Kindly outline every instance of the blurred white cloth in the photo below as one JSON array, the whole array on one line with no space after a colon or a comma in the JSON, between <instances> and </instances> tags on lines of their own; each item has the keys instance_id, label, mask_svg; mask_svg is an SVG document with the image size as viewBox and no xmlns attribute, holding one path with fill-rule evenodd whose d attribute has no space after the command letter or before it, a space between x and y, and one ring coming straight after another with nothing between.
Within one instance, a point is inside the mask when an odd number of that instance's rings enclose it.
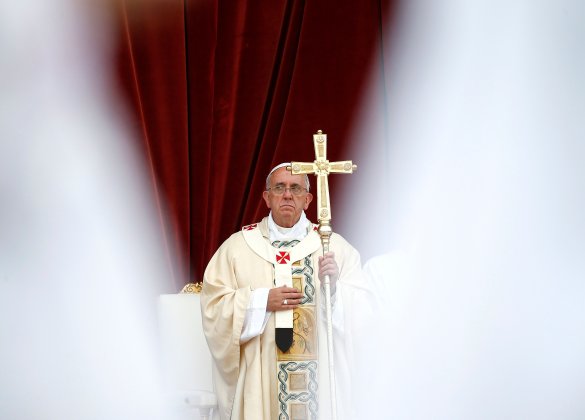
<instances>
[{"instance_id":1,"label":"blurred white cloth","mask_svg":"<svg viewBox=\"0 0 585 420\"><path fill-rule=\"evenodd\" d=\"M362 194L375 204L373 211L387 204L386 230L367 231L366 239L381 247L390 244L393 250L364 264L378 296L379 312L369 331L360 331L363 418L420 419L583 419L585 383L585 217L585 141L585 78L585 59L578 46L585 37L585 5L580 1L503 3L479 0L467 2L445 0L440 2L406 1L390 39L388 94L388 156L386 165L371 179L361 178ZM368 146L361 143L362 155L352 155L362 168L377 156L368 157ZM356 128L362 140L383 134L368 131L367 126Z\"/></svg>"},{"instance_id":2,"label":"blurred white cloth","mask_svg":"<svg viewBox=\"0 0 585 420\"><path fill-rule=\"evenodd\" d=\"M89 11L83 8L91 4L72 0L35 0L24 2L3 2L0 7L0 92L0 196L0 337L0 418L13 420L94 419L125 420L168 419L174 417L166 410L162 396L156 334L156 298L173 288L173 262L160 244L161 223L152 201L151 188L132 146L133 142L121 118L123 110L111 94L106 51L109 29L100 18L97 3Z\"/></svg>"}]
</instances>

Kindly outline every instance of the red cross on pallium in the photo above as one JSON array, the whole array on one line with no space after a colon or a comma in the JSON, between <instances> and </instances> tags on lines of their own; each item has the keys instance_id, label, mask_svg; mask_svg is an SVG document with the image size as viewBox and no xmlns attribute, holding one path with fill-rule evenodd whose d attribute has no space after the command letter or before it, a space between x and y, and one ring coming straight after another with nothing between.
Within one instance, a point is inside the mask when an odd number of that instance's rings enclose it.
<instances>
[{"instance_id":1,"label":"red cross on pallium","mask_svg":"<svg viewBox=\"0 0 585 420\"><path fill-rule=\"evenodd\" d=\"M290 261L290 256L289 252L281 251L277 253L276 257L276 261L280 264L287 264L288 261Z\"/></svg>"},{"instance_id":2,"label":"red cross on pallium","mask_svg":"<svg viewBox=\"0 0 585 420\"><path fill-rule=\"evenodd\" d=\"M253 224L245 226L244 229L245 230L249 231L255 229L257 227L257 223L255 224Z\"/></svg>"},{"instance_id":3,"label":"red cross on pallium","mask_svg":"<svg viewBox=\"0 0 585 420\"><path fill-rule=\"evenodd\" d=\"M315 225L313 229L314 231L318 231L318 225Z\"/></svg>"}]
</instances>

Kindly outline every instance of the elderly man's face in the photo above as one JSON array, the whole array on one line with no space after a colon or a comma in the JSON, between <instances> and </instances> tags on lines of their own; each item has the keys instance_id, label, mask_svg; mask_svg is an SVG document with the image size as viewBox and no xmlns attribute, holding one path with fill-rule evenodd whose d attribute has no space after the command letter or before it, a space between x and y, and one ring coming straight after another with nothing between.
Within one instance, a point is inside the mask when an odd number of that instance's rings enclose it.
<instances>
[{"instance_id":1,"label":"elderly man's face","mask_svg":"<svg viewBox=\"0 0 585 420\"><path fill-rule=\"evenodd\" d=\"M270 191L263 191L263 197L268 208L271 209L274 221L281 227L292 227L300 218L302 211L307 209L313 197L312 194L306 191L305 178L303 175L293 175L283 167L278 169L271 175L270 182ZM298 196L291 192L300 187L302 191ZM280 186L286 189L280 194L274 189Z\"/></svg>"}]
</instances>

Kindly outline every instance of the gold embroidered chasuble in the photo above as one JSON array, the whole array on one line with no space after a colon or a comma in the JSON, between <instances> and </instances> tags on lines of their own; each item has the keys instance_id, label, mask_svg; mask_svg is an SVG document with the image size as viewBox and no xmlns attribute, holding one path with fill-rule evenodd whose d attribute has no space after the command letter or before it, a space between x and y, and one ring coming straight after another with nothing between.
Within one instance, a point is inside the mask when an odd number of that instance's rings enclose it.
<instances>
[{"instance_id":1,"label":"gold embroidered chasuble","mask_svg":"<svg viewBox=\"0 0 585 420\"><path fill-rule=\"evenodd\" d=\"M219 401L221 419L251 419L258 420L281 419L328 419L328 367L324 314L320 297L321 291L317 273L318 257L321 253L320 244L306 256L298 257L300 243L269 243L266 217L260 223L248 226L225 241L210 261L205 273L201 300L204 331L214 360L213 373L214 385ZM239 342L251 292L257 288L270 288L275 286L277 255L289 262L290 284L303 292L303 304L288 315L294 331L293 346L285 353L277 352L274 337L277 312L271 315L263 333L244 343ZM359 255L342 237L333 234L330 249L335 252L340 271L334 314L339 318L334 332L336 347L337 382L343 382L336 388L346 404L349 400L349 394L344 388L349 382L351 337L343 335L349 328L348 318L343 315L354 295L362 289ZM275 253L273 261L258 254L245 239L246 232L256 231L256 242L268 252Z\"/></svg>"}]
</instances>

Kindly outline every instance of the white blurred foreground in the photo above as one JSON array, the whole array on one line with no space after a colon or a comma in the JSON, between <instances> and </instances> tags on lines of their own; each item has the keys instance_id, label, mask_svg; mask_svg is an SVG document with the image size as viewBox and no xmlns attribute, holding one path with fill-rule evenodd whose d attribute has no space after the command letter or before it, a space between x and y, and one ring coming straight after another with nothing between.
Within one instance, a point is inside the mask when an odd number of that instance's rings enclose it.
<instances>
[{"instance_id":1,"label":"white blurred foreground","mask_svg":"<svg viewBox=\"0 0 585 420\"><path fill-rule=\"evenodd\" d=\"M368 262L367 269L376 288L381 318L355 336L361 340L360 378L355 382L361 419L585 419L585 219L584 123L585 107L585 56L581 51L585 35L585 3L576 0L500 2L482 0L425 2L405 2L395 38L385 44L392 49L388 83L388 167L361 185L358 199L364 214L386 208L385 213L348 215L344 218L384 224L385 230L374 235L362 224L357 224L381 256ZM156 298L174 290L167 250L158 249L160 226L139 166L129 147L102 70L103 46L95 41L101 33L73 0L36 1L3 3L0 7L0 259L0 418L13 420L50 419L171 419L161 397L156 335ZM350 154L364 174L374 156ZM363 140L380 135L358 126L360 150L368 150ZM370 117L378 112L364 109Z\"/></svg>"},{"instance_id":2,"label":"white blurred foreground","mask_svg":"<svg viewBox=\"0 0 585 420\"><path fill-rule=\"evenodd\" d=\"M167 252L159 247L160 224L148 185L119 116L122 112L111 97L105 60L108 34L94 7L91 21L82 7L83 3L65 0L4 2L0 8L0 163L0 324L0 418L13 420L62 419L172 419L163 403L158 366L156 331L156 306L159 293L173 291L173 281Z\"/></svg>"},{"instance_id":3,"label":"white blurred foreground","mask_svg":"<svg viewBox=\"0 0 585 420\"><path fill-rule=\"evenodd\" d=\"M349 208L361 207L361 214L345 214L344 219L362 220L358 227L370 236L360 239L384 254L369 261L366 268L375 286L380 314L369 330L359 332L362 344L358 388L363 418L464 420L469 419L585 419L585 269L585 122L585 58L582 48L585 37L585 3L578 1L463 2L446 0L438 2L406 1L393 38L386 42L392 53L388 63L388 165L380 168L371 179L360 178L360 197L352 196ZM370 128L384 125L371 119L380 109L364 111L370 120L355 131L361 142L352 157L363 168L380 158L369 155L362 140L382 135ZM357 198L369 206L355 206Z\"/></svg>"}]
</instances>

